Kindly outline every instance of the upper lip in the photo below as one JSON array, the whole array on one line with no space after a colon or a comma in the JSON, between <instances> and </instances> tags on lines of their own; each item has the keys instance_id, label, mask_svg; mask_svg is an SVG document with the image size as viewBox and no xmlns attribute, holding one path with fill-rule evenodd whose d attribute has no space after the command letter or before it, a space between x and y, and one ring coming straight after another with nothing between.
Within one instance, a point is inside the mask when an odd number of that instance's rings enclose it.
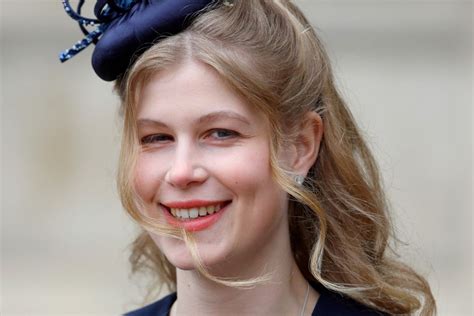
<instances>
[{"instance_id":1,"label":"upper lip","mask_svg":"<svg viewBox=\"0 0 474 316\"><path fill-rule=\"evenodd\" d=\"M228 201L229 200L190 200L186 201L173 201L164 203L160 203L166 207L171 208L178 208L185 209L213 205L222 204Z\"/></svg>"}]
</instances>

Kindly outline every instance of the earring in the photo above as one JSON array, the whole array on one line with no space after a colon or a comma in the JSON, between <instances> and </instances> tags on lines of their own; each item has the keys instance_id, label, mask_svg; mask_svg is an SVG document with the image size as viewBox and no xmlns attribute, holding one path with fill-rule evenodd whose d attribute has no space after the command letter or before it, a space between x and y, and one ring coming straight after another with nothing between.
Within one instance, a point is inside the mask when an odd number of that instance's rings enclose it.
<instances>
[{"instance_id":1,"label":"earring","mask_svg":"<svg viewBox=\"0 0 474 316\"><path fill-rule=\"evenodd\" d=\"M295 175L294 178L295 182L299 185L301 186L304 182L305 178L305 176L301 175Z\"/></svg>"},{"instance_id":2,"label":"earring","mask_svg":"<svg viewBox=\"0 0 474 316\"><path fill-rule=\"evenodd\" d=\"M229 7L233 7L234 5L234 1L232 0L224 0L223 3L225 6Z\"/></svg>"}]
</instances>

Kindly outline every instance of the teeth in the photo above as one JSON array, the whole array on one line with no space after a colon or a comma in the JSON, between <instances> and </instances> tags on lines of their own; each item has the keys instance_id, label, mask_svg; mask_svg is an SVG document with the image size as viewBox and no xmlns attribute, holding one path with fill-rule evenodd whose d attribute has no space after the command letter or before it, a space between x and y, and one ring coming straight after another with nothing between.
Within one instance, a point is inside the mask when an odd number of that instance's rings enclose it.
<instances>
[{"instance_id":1,"label":"teeth","mask_svg":"<svg viewBox=\"0 0 474 316\"><path fill-rule=\"evenodd\" d=\"M191 218L192 219L209 215L213 214L221 209L221 205L212 205L210 206L197 208L183 209L171 208L170 211L173 216L182 219L187 219Z\"/></svg>"},{"instance_id":2,"label":"teeth","mask_svg":"<svg viewBox=\"0 0 474 316\"><path fill-rule=\"evenodd\" d=\"M215 211L215 207L213 206L209 206L207 207L207 211L209 214L213 214Z\"/></svg>"},{"instance_id":3,"label":"teeth","mask_svg":"<svg viewBox=\"0 0 474 316\"><path fill-rule=\"evenodd\" d=\"M199 212L197 208L192 208L194 209L189 210L189 217L192 218L197 218L199 216Z\"/></svg>"}]
</instances>

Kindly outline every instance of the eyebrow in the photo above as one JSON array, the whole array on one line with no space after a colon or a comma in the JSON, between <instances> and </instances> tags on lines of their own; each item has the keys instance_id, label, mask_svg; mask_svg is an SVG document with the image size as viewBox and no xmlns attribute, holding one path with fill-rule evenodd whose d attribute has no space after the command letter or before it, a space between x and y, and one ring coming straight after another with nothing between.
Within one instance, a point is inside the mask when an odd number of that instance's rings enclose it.
<instances>
[{"instance_id":1,"label":"eyebrow","mask_svg":"<svg viewBox=\"0 0 474 316\"><path fill-rule=\"evenodd\" d=\"M146 127L144 126L161 127L165 128L169 126L160 121L150 119L142 118L137 120L137 124L140 128L140 126Z\"/></svg>"},{"instance_id":2,"label":"eyebrow","mask_svg":"<svg viewBox=\"0 0 474 316\"><path fill-rule=\"evenodd\" d=\"M243 116L235 112L231 111L215 111L217 112L212 112L199 118L197 121L199 123L204 123L225 119L232 119L240 121L245 124L250 126L250 122Z\"/></svg>"},{"instance_id":3,"label":"eyebrow","mask_svg":"<svg viewBox=\"0 0 474 316\"><path fill-rule=\"evenodd\" d=\"M195 121L200 124L215 121L226 119L230 119L237 120L247 125L250 125L250 122L243 116L235 112L231 111L215 111L217 112L212 112L203 116ZM165 127L169 126L163 122L156 120L145 118L141 118L137 120L138 126L144 126Z\"/></svg>"}]
</instances>

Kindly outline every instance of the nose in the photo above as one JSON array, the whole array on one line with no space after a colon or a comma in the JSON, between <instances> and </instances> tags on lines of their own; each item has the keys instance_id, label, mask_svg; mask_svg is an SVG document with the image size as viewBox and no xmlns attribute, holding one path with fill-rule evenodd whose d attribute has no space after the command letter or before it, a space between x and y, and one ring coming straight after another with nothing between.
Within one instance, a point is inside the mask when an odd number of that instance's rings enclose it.
<instances>
[{"instance_id":1,"label":"nose","mask_svg":"<svg viewBox=\"0 0 474 316\"><path fill-rule=\"evenodd\" d=\"M181 189L185 189L191 186L202 183L208 178L208 173L204 167L200 163L198 153L192 149L192 146L187 145L177 146L174 158L170 166L165 175L165 180L168 184Z\"/></svg>"}]
</instances>

